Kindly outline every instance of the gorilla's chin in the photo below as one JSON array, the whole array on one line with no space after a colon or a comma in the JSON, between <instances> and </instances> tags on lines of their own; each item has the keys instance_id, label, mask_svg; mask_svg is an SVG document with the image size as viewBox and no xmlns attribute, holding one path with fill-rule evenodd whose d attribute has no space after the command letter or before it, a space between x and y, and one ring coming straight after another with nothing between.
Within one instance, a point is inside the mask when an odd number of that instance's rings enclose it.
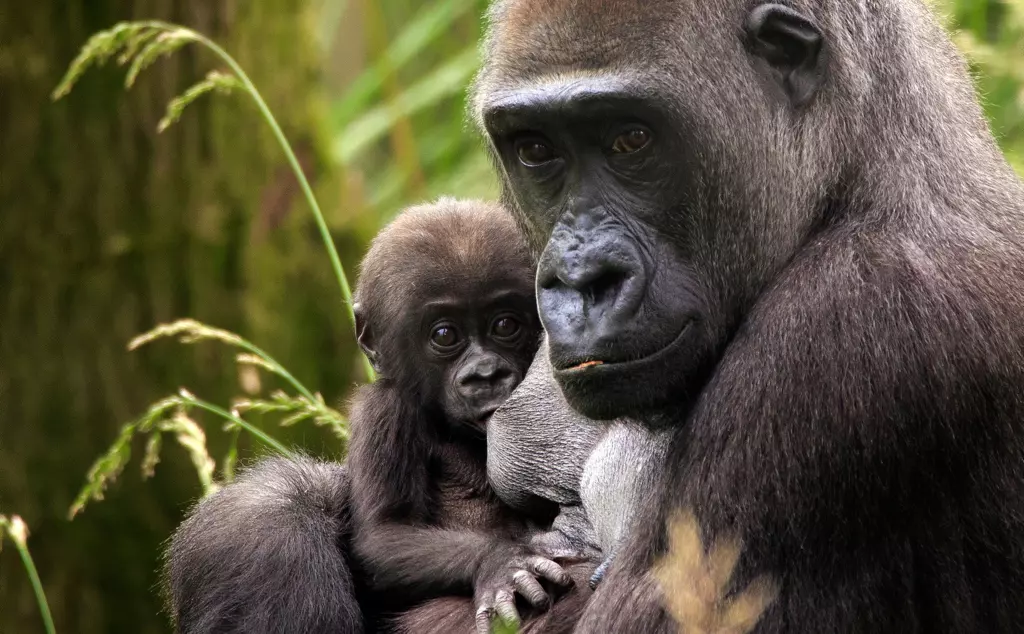
<instances>
[{"instance_id":1,"label":"gorilla's chin","mask_svg":"<svg viewBox=\"0 0 1024 634\"><path fill-rule=\"evenodd\" d=\"M578 413L595 420L609 420L621 417L642 416L655 413L669 405L678 403L683 392L697 381L705 339L697 320L690 319L675 338L655 352L641 358L618 362L589 362L569 364L558 358L552 346L551 361L554 376L568 403ZM667 373L666 368L675 369Z\"/></svg>"}]
</instances>

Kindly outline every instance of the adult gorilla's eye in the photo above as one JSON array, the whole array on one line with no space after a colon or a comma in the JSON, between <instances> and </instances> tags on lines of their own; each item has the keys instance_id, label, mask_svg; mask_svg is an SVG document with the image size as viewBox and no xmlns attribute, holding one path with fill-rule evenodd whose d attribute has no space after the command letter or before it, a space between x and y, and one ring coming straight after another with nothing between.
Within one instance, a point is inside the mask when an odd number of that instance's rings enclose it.
<instances>
[{"instance_id":1,"label":"adult gorilla's eye","mask_svg":"<svg viewBox=\"0 0 1024 634\"><path fill-rule=\"evenodd\" d=\"M447 325L437 326L432 332L430 339L432 344L439 348L446 349L451 348L458 344L460 340L459 334L454 327Z\"/></svg>"},{"instance_id":2,"label":"adult gorilla's eye","mask_svg":"<svg viewBox=\"0 0 1024 634\"><path fill-rule=\"evenodd\" d=\"M627 154L636 152L644 148L650 143L652 135L648 129L638 127L629 130L619 135L614 141L612 145L612 151L616 153Z\"/></svg>"},{"instance_id":3,"label":"adult gorilla's eye","mask_svg":"<svg viewBox=\"0 0 1024 634\"><path fill-rule=\"evenodd\" d=\"M519 321L513 317L509 316L504 316L497 319L493 324L491 330L493 335L500 339L509 339L515 336L519 333L521 327Z\"/></svg>"},{"instance_id":4,"label":"adult gorilla's eye","mask_svg":"<svg viewBox=\"0 0 1024 634\"><path fill-rule=\"evenodd\" d=\"M539 137L528 137L516 141L515 146L516 153L521 163L528 167L536 167L554 160L556 156L554 149L547 141Z\"/></svg>"}]
</instances>

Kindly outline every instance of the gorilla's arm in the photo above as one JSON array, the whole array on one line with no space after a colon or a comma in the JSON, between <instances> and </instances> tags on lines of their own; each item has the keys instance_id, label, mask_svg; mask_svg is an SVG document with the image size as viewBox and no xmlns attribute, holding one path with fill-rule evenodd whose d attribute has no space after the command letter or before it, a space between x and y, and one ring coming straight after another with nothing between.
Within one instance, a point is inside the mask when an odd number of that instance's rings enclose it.
<instances>
[{"instance_id":1,"label":"gorilla's arm","mask_svg":"<svg viewBox=\"0 0 1024 634\"><path fill-rule=\"evenodd\" d=\"M362 631L361 616L355 598L351 573L343 545L349 527L348 508L349 482L344 466L301 458L294 460L269 459L245 471L237 481L200 503L174 534L166 559L165 583L170 612L181 634L270 632L283 633L356 633Z\"/></svg>"},{"instance_id":2,"label":"gorilla's arm","mask_svg":"<svg viewBox=\"0 0 1024 634\"><path fill-rule=\"evenodd\" d=\"M427 431L433 427L424 419L423 408L406 404L384 380L362 388L352 413L353 433L348 456L353 482L354 551L368 573L367 583L372 590L401 593L406 600L439 596L448 593L486 593L506 576L515 580L516 589L535 604L547 604L548 597L534 577L544 577L557 583L568 582L564 572L554 562L535 556L529 546L511 539L508 531L474 514L495 504L478 504L489 495L483 451L463 451L455 453ZM452 524L468 528L446 529L438 519L439 512L461 515ZM461 477L439 477L440 464L461 472ZM454 492L455 500L446 500L438 489L440 479ZM519 570L529 571L529 575L515 574Z\"/></svg>"},{"instance_id":3,"label":"gorilla's arm","mask_svg":"<svg viewBox=\"0 0 1024 634\"><path fill-rule=\"evenodd\" d=\"M373 589L402 591L417 596L439 595L449 593L465 594L472 591L472 585L484 559L504 544L492 536L472 531L438 529L394 522L372 523L372 529L361 531L354 545L359 557L373 573L367 581ZM516 555L516 550L510 546L504 559L510 560Z\"/></svg>"},{"instance_id":4,"label":"gorilla's arm","mask_svg":"<svg viewBox=\"0 0 1024 634\"><path fill-rule=\"evenodd\" d=\"M384 381L361 388L352 411L353 431L348 458L353 480L354 550L369 572L367 582L373 590L397 590L418 595L439 595L449 592L466 592L470 588L481 558L494 544L493 538L467 531L441 529L429 526L439 506L430 468L432 449L438 442L428 432L430 426L418 409L407 404Z\"/></svg>"}]
</instances>

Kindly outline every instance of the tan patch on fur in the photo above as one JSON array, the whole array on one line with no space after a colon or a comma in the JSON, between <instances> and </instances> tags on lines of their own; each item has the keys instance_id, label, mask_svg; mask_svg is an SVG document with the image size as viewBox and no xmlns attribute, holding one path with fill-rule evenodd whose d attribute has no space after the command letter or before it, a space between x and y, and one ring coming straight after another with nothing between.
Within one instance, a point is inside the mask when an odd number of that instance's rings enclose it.
<instances>
[{"instance_id":1,"label":"tan patch on fur","mask_svg":"<svg viewBox=\"0 0 1024 634\"><path fill-rule=\"evenodd\" d=\"M741 545L738 539L720 539L706 551L698 523L691 513L679 513L671 519L668 526L669 550L665 557L655 565L653 573L662 591L666 610L677 623L681 634L745 634L752 631L763 614L778 595L778 583L766 576L758 577L732 599L726 599L729 583L741 552Z\"/></svg>"}]
</instances>

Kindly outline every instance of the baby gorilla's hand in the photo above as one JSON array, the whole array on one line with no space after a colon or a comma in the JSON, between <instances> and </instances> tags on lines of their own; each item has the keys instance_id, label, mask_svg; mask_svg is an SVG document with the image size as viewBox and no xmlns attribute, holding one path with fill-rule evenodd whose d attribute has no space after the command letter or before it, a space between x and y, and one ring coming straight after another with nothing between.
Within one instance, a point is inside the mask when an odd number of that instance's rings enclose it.
<instances>
[{"instance_id":1,"label":"baby gorilla's hand","mask_svg":"<svg viewBox=\"0 0 1024 634\"><path fill-rule=\"evenodd\" d=\"M499 549L483 560L475 580L476 628L478 634L489 634L495 613L505 621L518 627L520 619L515 603L515 595L519 594L534 607L542 610L548 608L551 600L539 580L546 580L560 586L570 586L573 582L569 574L559 565L547 558L537 555L525 546L507 549Z\"/></svg>"}]
</instances>

